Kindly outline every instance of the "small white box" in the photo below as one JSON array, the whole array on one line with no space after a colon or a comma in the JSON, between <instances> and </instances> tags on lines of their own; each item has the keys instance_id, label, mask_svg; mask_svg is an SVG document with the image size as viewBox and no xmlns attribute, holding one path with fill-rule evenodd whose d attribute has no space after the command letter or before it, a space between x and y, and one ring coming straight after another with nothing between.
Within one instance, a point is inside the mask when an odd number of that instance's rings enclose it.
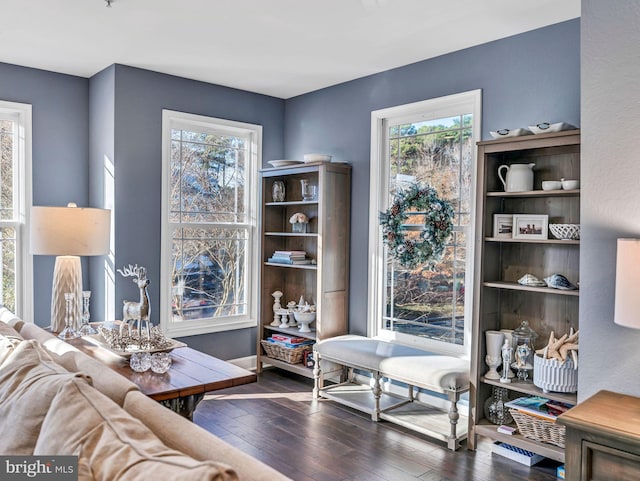
<instances>
[{"instance_id":1,"label":"small white box","mask_svg":"<svg viewBox=\"0 0 640 481\"><path fill-rule=\"evenodd\" d=\"M501 442L497 441L493 443L492 452L499 455L506 457L527 466L532 466L544 459L544 457L535 453Z\"/></svg>"}]
</instances>

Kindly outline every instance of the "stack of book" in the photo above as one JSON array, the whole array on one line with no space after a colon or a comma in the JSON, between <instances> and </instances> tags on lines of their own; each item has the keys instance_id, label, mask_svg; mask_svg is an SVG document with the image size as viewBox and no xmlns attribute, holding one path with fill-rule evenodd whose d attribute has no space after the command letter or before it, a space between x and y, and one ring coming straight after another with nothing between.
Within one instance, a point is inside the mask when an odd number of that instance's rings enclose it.
<instances>
[{"instance_id":1,"label":"stack of book","mask_svg":"<svg viewBox=\"0 0 640 481\"><path fill-rule=\"evenodd\" d=\"M505 406L514 409L532 416L551 421L555 421L558 416L572 407L570 404L550 400L546 398L538 396L532 396L530 397L521 397L512 401L504 402Z\"/></svg>"},{"instance_id":2,"label":"stack of book","mask_svg":"<svg viewBox=\"0 0 640 481\"><path fill-rule=\"evenodd\" d=\"M306 259L306 251L292 250L288 251L282 250L276 250L273 254L267 261L273 263L289 264L294 265L294 264L299 265L311 264L311 259Z\"/></svg>"},{"instance_id":3,"label":"stack of book","mask_svg":"<svg viewBox=\"0 0 640 481\"><path fill-rule=\"evenodd\" d=\"M284 347L291 348L295 348L304 346L308 346L313 345L315 341L311 339L300 337L293 336L282 334L271 334L273 335L266 340L270 342Z\"/></svg>"}]
</instances>

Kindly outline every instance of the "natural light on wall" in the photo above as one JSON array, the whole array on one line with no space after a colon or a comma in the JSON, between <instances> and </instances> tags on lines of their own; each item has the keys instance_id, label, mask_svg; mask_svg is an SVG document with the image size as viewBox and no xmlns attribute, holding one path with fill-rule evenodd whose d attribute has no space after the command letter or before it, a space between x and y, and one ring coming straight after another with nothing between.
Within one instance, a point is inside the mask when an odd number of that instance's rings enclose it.
<instances>
[{"instance_id":1,"label":"natural light on wall","mask_svg":"<svg viewBox=\"0 0 640 481\"><path fill-rule=\"evenodd\" d=\"M106 321L116 320L115 303L115 275L114 271L115 261L115 225L114 221L115 217L115 174L114 165L111 159L105 155L103 159L103 204L105 208L111 210L111 217L110 221L111 225L110 231L109 254L104 257L104 280L105 294L103 318Z\"/></svg>"}]
</instances>

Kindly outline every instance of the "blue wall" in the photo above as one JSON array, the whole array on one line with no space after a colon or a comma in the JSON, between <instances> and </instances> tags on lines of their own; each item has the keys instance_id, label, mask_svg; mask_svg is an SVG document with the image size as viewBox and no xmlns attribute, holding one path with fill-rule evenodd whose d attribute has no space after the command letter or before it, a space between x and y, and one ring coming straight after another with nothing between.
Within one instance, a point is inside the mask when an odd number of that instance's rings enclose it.
<instances>
[{"instance_id":1,"label":"blue wall","mask_svg":"<svg viewBox=\"0 0 640 481\"><path fill-rule=\"evenodd\" d=\"M481 88L483 100L482 136L489 139L489 131L504 128L518 128L542 121L564 121L580 126L580 20L576 19L370 76L345 83L287 100L285 115L285 158L300 158L307 152L326 152L334 155L336 159L349 161L353 166L351 231L350 332L367 334L367 264L371 111L384 108Z\"/></svg>"},{"instance_id":2,"label":"blue wall","mask_svg":"<svg viewBox=\"0 0 640 481\"><path fill-rule=\"evenodd\" d=\"M63 206L70 202L76 202L80 207L89 205L88 164L87 160L89 152L88 79L7 64L0 62L0 100L32 104L32 177L33 205L52 205ZM54 258L49 256L34 256L34 320L41 325L50 325L50 305ZM89 284L87 262L83 258L84 287L88 288Z\"/></svg>"},{"instance_id":3,"label":"blue wall","mask_svg":"<svg viewBox=\"0 0 640 481\"><path fill-rule=\"evenodd\" d=\"M115 65L115 143L114 158L116 183L115 188L115 267L136 263L147 267L151 283L149 289L152 314L159 313L161 211L162 140L162 110L167 109L263 125L263 158L281 158L283 153L284 101L276 98L120 65ZM256 328L187 338L190 346L224 359L255 355L256 341ZM138 294L131 282L116 274L116 316L124 299L136 299Z\"/></svg>"},{"instance_id":4,"label":"blue wall","mask_svg":"<svg viewBox=\"0 0 640 481\"><path fill-rule=\"evenodd\" d=\"M324 151L353 164L351 234L350 331L365 334L367 310L367 250L370 138L370 114L373 110L480 88L483 92L483 138L488 138L489 129L521 127L542 120L580 123L580 20L574 20L366 77L287 100L275 98L115 64L90 79L86 79L0 63L0 99L33 104L33 176L34 204L63 205L72 200L81 205L102 206L102 160L105 155L114 161L116 169L116 259L116 268L134 262L148 267L151 280L152 313L159 311L161 157L161 110L169 109L263 125L263 161L279 158L301 158L305 152ZM190 345L224 358L235 358L255 354L255 328L188 338ZM34 258L35 320L40 324L48 324L53 258ZM100 261L94 258L85 273L85 288L92 288L97 293L103 289ZM116 276L116 312L123 300L135 295L129 283ZM98 293L91 299L94 313L104 308L104 301Z\"/></svg>"}]
</instances>

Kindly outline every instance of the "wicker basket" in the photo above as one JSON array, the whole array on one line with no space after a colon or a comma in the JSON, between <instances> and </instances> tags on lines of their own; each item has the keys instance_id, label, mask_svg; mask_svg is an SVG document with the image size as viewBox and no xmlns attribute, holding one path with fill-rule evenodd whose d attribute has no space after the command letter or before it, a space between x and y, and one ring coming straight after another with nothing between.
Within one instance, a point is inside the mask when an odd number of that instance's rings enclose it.
<instances>
[{"instance_id":1,"label":"wicker basket","mask_svg":"<svg viewBox=\"0 0 640 481\"><path fill-rule=\"evenodd\" d=\"M565 436L566 428L551 421L535 417L514 409L510 409L510 412L517 425L519 432L525 437L540 442L552 444L564 448L565 446Z\"/></svg>"},{"instance_id":2,"label":"wicker basket","mask_svg":"<svg viewBox=\"0 0 640 481\"><path fill-rule=\"evenodd\" d=\"M292 348L285 347L265 340L261 340L262 346L267 356L276 359L283 361L290 364L297 364L302 362L303 352L312 348L308 345Z\"/></svg>"}]
</instances>

